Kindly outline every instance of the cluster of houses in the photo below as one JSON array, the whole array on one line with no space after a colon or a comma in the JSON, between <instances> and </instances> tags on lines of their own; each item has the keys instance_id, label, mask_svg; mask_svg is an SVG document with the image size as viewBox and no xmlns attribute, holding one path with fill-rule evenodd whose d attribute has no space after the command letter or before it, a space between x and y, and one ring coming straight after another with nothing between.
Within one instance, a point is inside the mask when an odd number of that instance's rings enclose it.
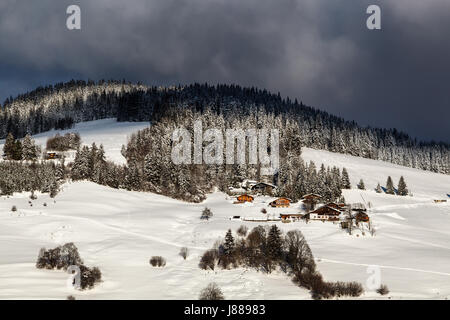
<instances>
[{"instance_id":1,"label":"cluster of houses","mask_svg":"<svg viewBox=\"0 0 450 320\"><path fill-rule=\"evenodd\" d=\"M304 213L281 213L280 216L281 221L286 222L304 220L337 221L341 221L350 219L355 220L357 224L360 222L369 222L369 217L366 212L367 210L363 203L358 203L354 204L336 203L333 202L324 204L316 208L320 201L322 195L316 194L308 194L303 196L301 200L304 208ZM292 200L285 197L280 197L268 203L268 205L273 208L286 208L290 207ZM254 195L246 193L238 196L236 198L235 204L241 204L254 201ZM257 183L247 190L253 190L256 186L258 194L262 190L266 191L270 188L271 192L275 186L264 183Z\"/></svg>"}]
</instances>

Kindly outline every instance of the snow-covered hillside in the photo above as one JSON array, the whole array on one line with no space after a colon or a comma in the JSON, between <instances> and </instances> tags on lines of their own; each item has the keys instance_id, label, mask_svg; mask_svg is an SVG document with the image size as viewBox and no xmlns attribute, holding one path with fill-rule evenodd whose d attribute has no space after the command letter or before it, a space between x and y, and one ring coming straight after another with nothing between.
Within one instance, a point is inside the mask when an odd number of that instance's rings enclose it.
<instances>
[{"instance_id":1,"label":"snow-covered hillside","mask_svg":"<svg viewBox=\"0 0 450 320\"><path fill-rule=\"evenodd\" d=\"M122 145L126 145L128 137L133 133L149 126L149 122L119 122L115 119L105 119L100 120L78 123L72 129L62 130L54 130L32 136L35 140L36 144L40 145L43 151L45 148L46 142L48 138L53 136L57 133L64 134L70 132L78 132L80 135L82 140L82 144L90 145L94 142L98 145L103 144L107 159L119 163L125 163L125 159L121 154L121 149ZM3 150L4 139L0 141L0 150Z\"/></svg>"},{"instance_id":2,"label":"snow-covered hillside","mask_svg":"<svg viewBox=\"0 0 450 320\"><path fill-rule=\"evenodd\" d=\"M253 204L237 205L223 193L212 193L203 204L190 204L154 194L113 189L88 182L66 183L55 200L41 194L29 206L27 193L0 198L0 299L35 298L64 299L70 294L80 299L196 299L201 289L213 281L217 282L227 299L310 299L308 291L295 286L284 273L265 274L249 269L203 271L198 266L200 255L230 228L235 231L242 223L251 228L261 223L230 220L229 216L262 217L261 208L266 208L269 214L277 215L282 212L296 212L300 209L296 203L291 208L279 209L267 207L269 198L258 196ZM351 236L332 223L312 222L275 223L283 230L300 229L306 237L316 259L318 267L326 280L360 281L367 291L361 298L424 299L450 299L450 203L435 204L432 199L444 199L450 191L450 176L401 167L392 164L304 148L303 153L305 160L348 168L353 187L361 177L368 188L373 189L379 181L383 185L390 174L396 184L402 174L414 196L402 197L375 193L375 191L345 190L344 195L348 202L364 202L373 204L369 213L376 231L374 236L357 231ZM80 292L66 287L67 274L62 271L39 270L34 267L40 247L52 248L67 242L75 242L87 266L98 266L103 274L103 282L91 290ZM121 162L120 148L126 141L126 136L149 124L141 123L116 123L111 119L76 125L84 143L103 143L110 159ZM388 285L391 293L384 298L366 286L369 266L379 266L382 283ZM150 267L149 258L155 255L166 257L167 265L163 268ZM210 221L199 220L202 209L206 206L215 214ZM178 254L182 246L190 248L190 254L185 261ZM41 144L54 132L37 136L36 140ZM13 205L17 206L17 212L10 211Z\"/></svg>"}]
</instances>

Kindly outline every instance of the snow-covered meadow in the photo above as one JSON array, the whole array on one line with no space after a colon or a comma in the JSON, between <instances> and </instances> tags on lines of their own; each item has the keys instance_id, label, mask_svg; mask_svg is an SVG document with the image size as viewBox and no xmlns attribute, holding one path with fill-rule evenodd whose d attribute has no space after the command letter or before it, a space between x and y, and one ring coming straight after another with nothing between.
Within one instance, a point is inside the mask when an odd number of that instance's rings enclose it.
<instances>
[{"instance_id":1,"label":"snow-covered meadow","mask_svg":"<svg viewBox=\"0 0 450 320\"><path fill-rule=\"evenodd\" d=\"M310 299L309 292L294 285L286 275L280 272L267 275L251 269L204 271L198 267L199 256L230 228L234 231L243 223L250 228L261 224L228 219L236 215L251 217L263 216L261 209L266 208L269 214L298 211L298 203L287 209L274 209L267 206L269 198L256 198L254 204L234 205L232 199L219 192L211 194L203 204L190 204L155 194L112 189L89 182L65 183L55 200L41 194L30 205L27 192L9 197L0 197L0 299L63 299L72 294L78 299L196 299L201 289L213 281L217 282L227 299ZM450 203L435 204L433 199L445 199L450 191L450 176L397 166L388 163L304 148L303 159L347 168L353 185L362 177L368 190L344 190L347 202L370 202L372 207L369 213L376 231L375 236L358 232L350 236L333 223L311 222L276 223L283 230L300 229L306 237L316 259L318 268L327 280L358 281L365 285L366 292L361 299L446 299L450 297ZM61 271L39 270L34 267L40 247L52 248L67 242L75 242L87 266L99 266L104 281L91 290L77 291L66 286L68 275ZM125 162L119 151L131 134L149 123L119 123L109 119L79 124L73 129L64 132L79 131L84 144L103 144L108 158L117 162ZM383 186L389 174L396 184L402 174L414 196L402 197L375 193L373 189L379 181ZM379 266L381 281L389 287L391 294L382 297L366 286L369 266ZM166 258L168 264L162 268L153 268L149 263L150 256L160 255ZM198 219L204 206L210 207L214 215L208 222ZM47 137L56 133L49 132L35 136L37 143L44 145ZM186 261L179 254L180 247L188 247L190 252ZM12 206L17 206L17 212L11 212Z\"/></svg>"}]
</instances>

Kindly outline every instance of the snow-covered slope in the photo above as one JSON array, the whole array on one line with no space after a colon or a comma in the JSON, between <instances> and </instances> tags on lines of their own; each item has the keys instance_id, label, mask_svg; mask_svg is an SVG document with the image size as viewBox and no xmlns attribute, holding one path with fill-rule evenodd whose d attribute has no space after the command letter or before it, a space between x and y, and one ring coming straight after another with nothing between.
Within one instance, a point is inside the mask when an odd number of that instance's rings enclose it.
<instances>
[{"instance_id":1,"label":"snow-covered slope","mask_svg":"<svg viewBox=\"0 0 450 320\"><path fill-rule=\"evenodd\" d=\"M294 285L286 275L279 273L268 275L245 269L203 271L198 268L199 256L230 228L234 231L242 224L253 227L261 223L229 220L229 216L262 217L261 208L266 208L270 214L299 211L298 204L286 209L267 208L268 198L257 197L253 204L233 205L233 200L219 192L211 194L203 204L190 204L154 194L111 189L88 182L66 183L54 202L46 195L39 195L30 207L27 193L0 198L0 299L33 298L63 299L71 293L78 299L196 299L200 290L213 280L218 283L227 299L310 299L310 293ZM361 299L382 298L366 284L371 278L367 267L378 266L382 283L387 284L391 292L388 296L394 299L444 299L450 297L450 203L435 204L432 199L443 199L450 190L450 176L396 166L387 163L308 149L302 155L306 159L347 168L353 185L362 177L368 188L374 188L377 182L384 183L389 174L396 183L402 174L415 196L401 197L375 193L371 190L345 190L344 195L348 202L369 202L373 205L369 213L376 231L374 236L360 230L350 235L341 230L337 224L317 222L276 223L283 230L300 229L304 234L317 260L318 268L327 280L358 281L365 285L366 292ZM67 242L75 242L86 265L99 267L103 274L103 282L91 290L80 292L66 287L67 274L62 271L37 270L34 266L40 247L52 248ZM128 123L115 123L109 119L78 125L83 143L104 143L107 154L113 159L119 159L121 145L126 142L126 136L148 124ZM166 257L167 265L163 268L152 268L148 260L154 255ZM211 221L200 221L199 216L206 205L215 213ZM178 254L183 245L191 249L187 260L183 260ZM17 206L18 212L10 212L13 205Z\"/></svg>"},{"instance_id":2,"label":"snow-covered slope","mask_svg":"<svg viewBox=\"0 0 450 320\"><path fill-rule=\"evenodd\" d=\"M35 140L36 144L41 145L43 151L44 149L48 138L53 136L57 133L64 134L70 132L77 132L80 134L83 144L91 145L94 141L98 147L101 143L104 146L107 159L119 163L125 163L125 159L121 154L121 149L122 145L126 145L128 137L133 133L149 126L149 122L117 122L116 119L102 119L104 120L99 120L80 123L75 124L74 128L65 130L54 130L32 136ZM0 141L0 150L3 150L4 139Z\"/></svg>"},{"instance_id":3,"label":"snow-covered slope","mask_svg":"<svg viewBox=\"0 0 450 320\"><path fill-rule=\"evenodd\" d=\"M345 167L347 168L353 188L358 182L362 178L365 183L366 189L374 190L379 182L382 187L386 185L387 176L391 176L396 186L401 175L403 175L410 191L417 197L432 197L437 199L446 198L446 194L450 193L450 175L444 175L412 168L405 167L386 162L376 160L354 157L353 156L308 148L302 148L302 156L305 161L314 161L318 168L323 162L327 166L337 166L341 168Z\"/></svg>"}]
</instances>

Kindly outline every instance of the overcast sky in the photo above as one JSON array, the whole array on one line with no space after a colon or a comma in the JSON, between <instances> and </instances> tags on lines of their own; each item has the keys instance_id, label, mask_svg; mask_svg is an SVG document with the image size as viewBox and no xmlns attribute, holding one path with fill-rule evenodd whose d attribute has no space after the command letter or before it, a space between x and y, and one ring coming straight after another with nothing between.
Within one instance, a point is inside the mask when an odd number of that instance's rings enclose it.
<instances>
[{"instance_id":1,"label":"overcast sky","mask_svg":"<svg viewBox=\"0 0 450 320\"><path fill-rule=\"evenodd\" d=\"M16 0L0 0L0 101L38 86L73 79L124 79L143 82L150 85L184 84L193 82L230 83L265 88L302 101L306 104L366 125L400 129L419 139L450 141L450 0L361 0L357 1L341 0L92 0L87 1L45 0L34 1ZM382 30L371 31L366 28L366 9L371 4L379 4L382 10ZM66 27L66 9L71 3L81 6L81 30L69 31Z\"/></svg>"}]
</instances>

